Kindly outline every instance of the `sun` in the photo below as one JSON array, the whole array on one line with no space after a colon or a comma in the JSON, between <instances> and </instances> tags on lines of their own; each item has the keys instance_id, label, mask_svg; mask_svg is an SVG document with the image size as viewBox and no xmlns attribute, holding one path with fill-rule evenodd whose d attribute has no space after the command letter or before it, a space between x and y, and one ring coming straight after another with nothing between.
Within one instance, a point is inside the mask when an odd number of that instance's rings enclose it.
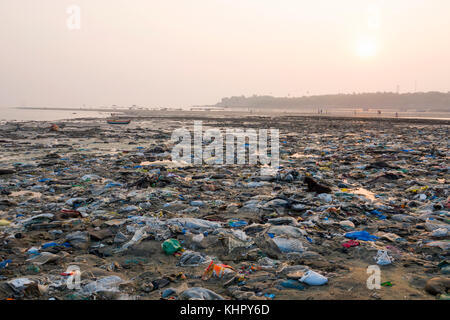
<instances>
[{"instance_id":1,"label":"sun","mask_svg":"<svg viewBox=\"0 0 450 320\"><path fill-rule=\"evenodd\" d=\"M378 52L378 46L376 40L372 38L366 37L367 38L362 38L357 42L356 51L357 56L358 56L363 59L367 59L372 58L376 56Z\"/></svg>"}]
</instances>

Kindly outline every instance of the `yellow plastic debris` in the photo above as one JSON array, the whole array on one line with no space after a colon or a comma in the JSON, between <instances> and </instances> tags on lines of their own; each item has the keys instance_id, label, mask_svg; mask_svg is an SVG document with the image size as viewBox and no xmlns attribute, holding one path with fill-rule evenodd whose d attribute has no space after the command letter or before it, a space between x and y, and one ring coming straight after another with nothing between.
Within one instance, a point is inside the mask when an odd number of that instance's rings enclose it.
<instances>
[{"instance_id":1,"label":"yellow plastic debris","mask_svg":"<svg viewBox=\"0 0 450 320\"><path fill-rule=\"evenodd\" d=\"M4 219L0 219L0 226L7 226L11 224L11 221L9 221Z\"/></svg>"}]
</instances>

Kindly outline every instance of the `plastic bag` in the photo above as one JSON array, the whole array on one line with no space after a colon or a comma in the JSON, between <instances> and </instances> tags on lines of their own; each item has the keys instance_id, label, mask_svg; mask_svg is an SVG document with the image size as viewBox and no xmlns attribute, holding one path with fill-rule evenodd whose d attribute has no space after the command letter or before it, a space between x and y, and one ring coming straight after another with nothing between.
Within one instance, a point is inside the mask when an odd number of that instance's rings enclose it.
<instances>
[{"instance_id":1,"label":"plastic bag","mask_svg":"<svg viewBox=\"0 0 450 320\"><path fill-rule=\"evenodd\" d=\"M178 240L174 239L169 239L165 241L164 241L162 245L162 248L167 255L172 255L182 249L182 247Z\"/></svg>"},{"instance_id":2,"label":"plastic bag","mask_svg":"<svg viewBox=\"0 0 450 320\"><path fill-rule=\"evenodd\" d=\"M188 289L184 291L180 294L179 298L183 300L225 300L223 297L208 289L200 287L194 287Z\"/></svg>"},{"instance_id":3,"label":"plastic bag","mask_svg":"<svg viewBox=\"0 0 450 320\"><path fill-rule=\"evenodd\" d=\"M305 273L305 275L298 281L300 281L309 285L314 286L318 286L326 284L328 281L328 279L324 276L314 271L310 270Z\"/></svg>"},{"instance_id":4,"label":"plastic bag","mask_svg":"<svg viewBox=\"0 0 450 320\"><path fill-rule=\"evenodd\" d=\"M375 259L379 265L388 265L392 263L394 259L387 254L389 253L385 250L378 250L377 254L375 258Z\"/></svg>"},{"instance_id":5,"label":"plastic bag","mask_svg":"<svg viewBox=\"0 0 450 320\"><path fill-rule=\"evenodd\" d=\"M284 253L297 252L301 253L305 251L303 244L300 240L296 239L290 239L279 237L274 237L273 240L280 250L280 251Z\"/></svg>"}]
</instances>

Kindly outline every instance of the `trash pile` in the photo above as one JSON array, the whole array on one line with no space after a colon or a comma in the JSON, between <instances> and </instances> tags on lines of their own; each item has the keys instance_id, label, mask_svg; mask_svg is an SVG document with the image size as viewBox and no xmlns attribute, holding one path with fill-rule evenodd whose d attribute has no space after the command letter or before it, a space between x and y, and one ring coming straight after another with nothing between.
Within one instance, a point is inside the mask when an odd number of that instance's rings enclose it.
<instances>
[{"instance_id":1,"label":"trash pile","mask_svg":"<svg viewBox=\"0 0 450 320\"><path fill-rule=\"evenodd\" d=\"M280 169L272 175L260 175L260 165L192 164L171 162L171 133L174 129L193 126L190 119L165 118L137 120L125 127L111 126L97 120L71 120L52 125L42 122L4 123L0 128L0 299L49 299L53 300L128 299L264 300L271 299L449 299L450 263L449 124L364 121L359 120L294 118L286 117L204 118L204 126L219 128L280 128ZM368 289L368 266L379 266L382 289Z\"/></svg>"}]
</instances>

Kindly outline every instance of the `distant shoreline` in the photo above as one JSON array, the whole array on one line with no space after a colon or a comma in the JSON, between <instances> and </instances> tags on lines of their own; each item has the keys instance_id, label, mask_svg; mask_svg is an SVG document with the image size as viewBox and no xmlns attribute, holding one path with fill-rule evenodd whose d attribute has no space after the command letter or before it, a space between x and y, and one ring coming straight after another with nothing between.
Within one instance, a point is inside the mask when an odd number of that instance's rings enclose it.
<instances>
[{"instance_id":1,"label":"distant shoreline","mask_svg":"<svg viewBox=\"0 0 450 320\"><path fill-rule=\"evenodd\" d=\"M212 111L168 110L128 110L106 109L90 109L62 108L54 107L50 108L36 107L17 107L17 109L28 110L65 111L78 112L86 112L123 113L119 116L129 118L136 120L143 120L157 118L163 119L186 120L210 120L215 118L223 120L228 119L231 121L238 119L267 118L275 118L279 119L288 118L308 118L314 120L321 119L325 121L331 121L335 120L344 121L389 121L393 123L427 124L450 125L450 113L445 117L430 117L412 116L395 117L384 114L380 115L368 114L370 115L359 114L355 115L341 114L337 111L326 114L318 114L314 112L269 112L265 110L256 112L228 110ZM87 120L104 120L112 117L101 118L103 117L92 117L80 116L82 117L65 118L54 120L39 120L45 122L68 121ZM17 121L26 122L26 120L14 120Z\"/></svg>"},{"instance_id":2,"label":"distant shoreline","mask_svg":"<svg viewBox=\"0 0 450 320\"><path fill-rule=\"evenodd\" d=\"M96 109L76 108L72 108L52 107L14 107L14 109L31 110L45 110L64 111L77 111L84 112L88 111L97 112L114 112L131 111L129 110L125 110L119 109L121 110L113 109L104 109L100 108Z\"/></svg>"}]
</instances>

